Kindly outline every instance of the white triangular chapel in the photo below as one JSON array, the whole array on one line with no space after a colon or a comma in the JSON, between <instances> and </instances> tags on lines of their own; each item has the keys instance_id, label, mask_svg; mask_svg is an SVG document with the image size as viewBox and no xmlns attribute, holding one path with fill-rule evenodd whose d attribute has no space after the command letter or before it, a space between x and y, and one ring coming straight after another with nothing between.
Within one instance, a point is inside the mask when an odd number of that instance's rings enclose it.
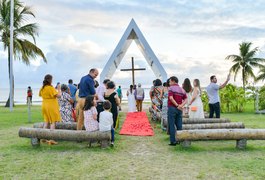
<instances>
[{"instance_id":1,"label":"white triangular chapel","mask_svg":"<svg viewBox=\"0 0 265 180\"><path fill-rule=\"evenodd\" d=\"M154 53L137 25L134 20L135 19L132 19L126 30L123 35L114 51L108 61L100 75L100 82L103 82L105 78L111 79L113 75L127 51L133 40L134 40L137 45L137 46L142 53L145 58L147 62L150 66L157 78L161 79L164 83L167 79L167 74Z\"/></svg>"}]
</instances>

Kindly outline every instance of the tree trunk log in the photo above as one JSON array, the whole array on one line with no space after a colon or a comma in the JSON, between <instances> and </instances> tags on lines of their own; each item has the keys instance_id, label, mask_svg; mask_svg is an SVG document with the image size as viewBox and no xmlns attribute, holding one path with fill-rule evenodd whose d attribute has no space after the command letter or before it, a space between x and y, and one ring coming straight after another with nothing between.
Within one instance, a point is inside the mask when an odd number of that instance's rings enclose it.
<instances>
[{"instance_id":1,"label":"tree trunk log","mask_svg":"<svg viewBox=\"0 0 265 180\"><path fill-rule=\"evenodd\" d=\"M56 125L55 129L59 129L70 130L76 130L77 128L77 123L75 122L71 123L67 123L60 122L56 123ZM34 123L33 128L43 128L44 124L45 123ZM85 127L83 127L83 130L85 130Z\"/></svg>"},{"instance_id":2,"label":"tree trunk log","mask_svg":"<svg viewBox=\"0 0 265 180\"><path fill-rule=\"evenodd\" d=\"M193 118L191 119L187 118L183 118L182 120L183 124L198 124L203 123L201 124L210 123L227 123L232 122L228 119L224 118Z\"/></svg>"},{"instance_id":3,"label":"tree trunk log","mask_svg":"<svg viewBox=\"0 0 265 180\"><path fill-rule=\"evenodd\" d=\"M199 124L184 124L183 126L183 130L201 129L232 129L241 128L245 128L244 124L240 122L233 122L229 123L215 123Z\"/></svg>"},{"instance_id":4,"label":"tree trunk log","mask_svg":"<svg viewBox=\"0 0 265 180\"><path fill-rule=\"evenodd\" d=\"M265 129L209 129L205 130L189 130L177 131L176 136L177 140L180 141L189 140L193 141L206 140L239 140L243 139L252 140L265 140Z\"/></svg>"},{"instance_id":5,"label":"tree trunk log","mask_svg":"<svg viewBox=\"0 0 265 180\"><path fill-rule=\"evenodd\" d=\"M56 140L75 141L92 141L105 140L110 141L111 137L111 135L110 131L106 132L95 131L95 132L80 131L72 130L61 130L57 129L53 130L40 128L25 128L23 127L19 129L19 137L35 138L40 139L51 139Z\"/></svg>"}]
</instances>

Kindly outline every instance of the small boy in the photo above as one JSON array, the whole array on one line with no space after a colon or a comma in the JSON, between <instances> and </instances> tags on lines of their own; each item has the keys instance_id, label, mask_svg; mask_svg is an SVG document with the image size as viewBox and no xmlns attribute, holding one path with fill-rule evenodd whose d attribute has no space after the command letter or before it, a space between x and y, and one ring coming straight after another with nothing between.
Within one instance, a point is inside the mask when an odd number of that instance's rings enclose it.
<instances>
[{"instance_id":1,"label":"small boy","mask_svg":"<svg viewBox=\"0 0 265 180\"><path fill-rule=\"evenodd\" d=\"M113 116L111 112L110 113L111 105L110 101L107 100L103 102L103 105L104 111L101 112L99 116L99 131L111 131L111 146L115 145L114 144L114 128L112 127L113 125Z\"/></svg>"}]
</instances>

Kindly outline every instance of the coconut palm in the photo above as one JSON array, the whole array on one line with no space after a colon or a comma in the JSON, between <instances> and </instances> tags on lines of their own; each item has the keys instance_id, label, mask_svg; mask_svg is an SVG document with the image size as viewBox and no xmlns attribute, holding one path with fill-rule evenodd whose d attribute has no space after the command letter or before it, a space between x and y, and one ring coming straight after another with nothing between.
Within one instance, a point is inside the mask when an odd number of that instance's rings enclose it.
<instances>
[{"instance_id":1,"label":"coconut palm","mask_svg":"<svg viewBox=\"0 0 265 180\"><path fill-rule=\"evenodd\" d=\"M265 79L265 68L260 68L258 75L256 79L258 81L264 81Z\"/></svg>"},{"instance_id":2,"label":"coconut palm","mask_svg":"<svg viewBox=\"0 0 265 180\"><path fill-rule=\"evenodd\" d=\"M31 17L35 17L35 16L30 7L25 5L18 0L14 0L14 35L13 39L14 45L14 49L13 51L15 60L20 60L27 65L30 65L30 60L35 60L38 56L42 58L44 62L47 62L46 58L44 54L40 48L36 46L35 37L38 36L38 25L35 23L27 23L27 20ZM9 49L10 41L10 0L0 0L0 33L1 41L3 45L4 49L8 51L8 69L10 75L10 53ZM5 106L8 107L10 99L9 98ZM25 38L32 38L33 42L31 42ZM13 90L14 95L14 81L12 82Z\"/></svg>"},{"instance_id":3,"label":"coconut palm","mask_svg":"<svg viewBox=\"0 0 265 180\"><path fill-rule=\"evenodd\" d=\"M252 78L255 80L256 78L253 72L253 68L257 68L256 67L260 68L264 68L265 66L260 63L265 62L265 59L261 58L256 58L254 57L259 49L256 47L255 48L251 50L250 48L252 44L251 42L242 42L239 46L240 55L229 55L225 58L228 60L232 60L233 63L236 63L230 68L230 72L234 72L235 74L234 79L236 80L237 75L240 71L241 69L241 73L243 84L243 89L245 93L245 87L248 82L249 77L250 78Z\"/></svg>"}]
</instances>

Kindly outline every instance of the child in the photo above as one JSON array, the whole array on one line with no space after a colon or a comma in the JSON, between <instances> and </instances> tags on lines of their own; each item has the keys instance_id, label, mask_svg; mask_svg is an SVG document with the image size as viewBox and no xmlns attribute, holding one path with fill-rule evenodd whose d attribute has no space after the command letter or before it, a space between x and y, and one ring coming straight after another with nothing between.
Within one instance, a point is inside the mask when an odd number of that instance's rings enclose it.
<instances>
[{"instance_id":1,"label":"child","mask_svg":"<svg viewBox=\"0 0 265 180\"><path fill-rule=\"evenodd\" d=\"M85 100L84 111L84 124L86 131L91 131L89 132L96 131L99 129L99 125L97 121L97 113L98 115L95 105L96 107L96 100L94 96L92 95L88 95Z\"/></svg>"},{"instance_id":2,"label":"child","mask_svg":"<svg viewBox=\"0 0 265 180\"><path fill-rule=\"evenodd\" d=\"M111 146L115 145L114 144L114 135L113 120L113 116L111 112L110 113L111 105L110 101L107 100L103 102L103 105L104 111L100 113L99 118L99 131L111 131Z\"/></svg>"}]
</instances>

